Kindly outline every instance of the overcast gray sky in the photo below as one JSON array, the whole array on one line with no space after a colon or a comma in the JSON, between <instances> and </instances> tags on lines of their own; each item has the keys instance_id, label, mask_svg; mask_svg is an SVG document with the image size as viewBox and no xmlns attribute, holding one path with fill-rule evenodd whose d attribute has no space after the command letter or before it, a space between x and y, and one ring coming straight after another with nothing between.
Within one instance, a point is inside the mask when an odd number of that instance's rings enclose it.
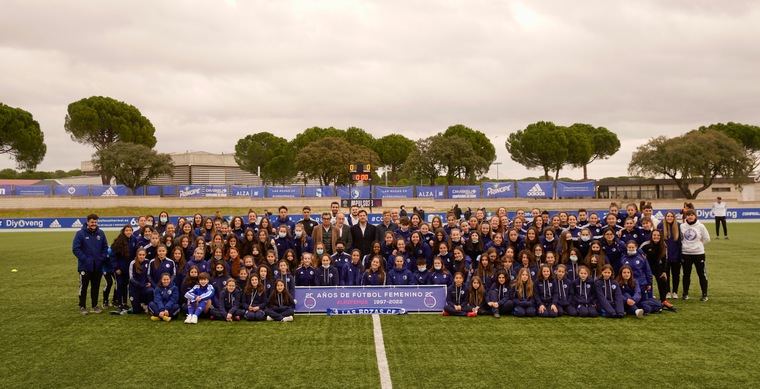
<instances>
[{"instance_id":1,"label":"overcast gray sky","mask_svg":"<svg viewBox=\"0 0 760 389\"><path fill-rule=\"evenodd\" d=\"M611 129L622 139L621 151L611 159L590 165L589 174L594 177L624 175L634 147L657 135L675 135L703 124L732 121L760 124L760 3L748 1L555 1L231 1L85 1L3 0L0 15L0 101L30 111L44 130L48 152L39 170L75 169L93 150L73 142L63 129L67 104L81 98L103 94L135 105L155 124L158 150L165 152L196 150L231 153L238 138L257 131L269 131L289 139L310 126L361 127L378 136L397 132L414 139L428 136L460 122L487 134L495 144L502 178L541 174L538 170L528 171L510 159L503 144L508 134L541 119L563 124L585 122ZM12 160L0 155L0 168L15 166ZM579 169L563 171L562 175L577 177L583 173Z\"/></svg>"}]
</instances>

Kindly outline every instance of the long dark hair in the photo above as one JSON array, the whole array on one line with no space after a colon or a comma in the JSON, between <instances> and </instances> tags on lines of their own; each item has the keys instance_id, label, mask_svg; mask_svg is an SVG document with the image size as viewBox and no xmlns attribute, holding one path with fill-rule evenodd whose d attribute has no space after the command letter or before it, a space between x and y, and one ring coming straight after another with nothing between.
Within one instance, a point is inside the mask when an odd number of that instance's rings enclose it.
<instances>
[{"instance_id":1,"label":"long dark hair","mask_svg":"<svg viewBox=\"0 0 760 389\"><path fill-rule=\"evenodd\" d=\"M128 227L134 231L133 227L128 224L123 226L118 236L114 240L111 246L112 253L113 253L123 258L128 258L130 255L130 246L129 242L130 238L125 235L125 231Z\"/></svg>"},{"instance_id":2,"label":"long dark hair","mask_svg":"<svg viewBox=\"0 0 760 389\"><path fill-rule=\"evenodd\" d=\"M274 305L278 303L277 294L281 293L282 297L282 304L289 306L293 304L293 300L289 293L287 286L283 280L279 279L276 280L271 294L269 300L269 306ZM277 289L277 284L283 284L283 292L278 292Z\"/></svg>"}]
</instances>

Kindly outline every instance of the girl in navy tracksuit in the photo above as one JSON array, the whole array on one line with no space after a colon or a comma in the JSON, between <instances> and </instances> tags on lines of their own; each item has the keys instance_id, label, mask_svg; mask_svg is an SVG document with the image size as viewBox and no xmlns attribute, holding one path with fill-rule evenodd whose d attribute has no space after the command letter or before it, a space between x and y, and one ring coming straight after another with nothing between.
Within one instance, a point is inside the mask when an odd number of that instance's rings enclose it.
<instances>
[{"instance_id":1,"label":"girl in navy tracksuit","mask_svg":"<svg viewBox=\"0 0 760 389\"><path fill-rule=\"evenodd\" d=\"M557 299L556 306L558 310L558 316L564 315L571 316L575 316L578 314L574 302L573 289L573 281L566 278L567 271L566 270L566 266L560 264L557 268L555 276Z\"/></svg>"},{"instance_id":2,"label":"girl in navy tracksuit","mask_svg":"<svg viewBox=\"0 0 760 389\"><path fill-rule=\"evenodd\" d=\"M502 315L509 314L512 310L514 304L511 297L512 292L510 289L510 284L511 282L508 274L504 270L497 272L496 280L489 291L487 303L493 313L494 317L498 318Z\"/></svg>"},{"instance_id":3,"label":"girl in navy tracksuit","mask_svg":"<svg viewBox=\"0 0 760 389\"><path fill-rule=\"evenodd\" d=\"M370 265L370 268L366 270L362 276L361 283L362 286L367 285L373 286L384 285L386 284L386 275L385 271L381 268L380 258L374 257Z\"/></svg>"},{"instance_id":4,"label":"girl in navy tracksuit","mask_svg":"<svg viewBox=\"0 0 760 389\"><path fill-rule=\"evenodd\" d=\"M284 282L278 279L275 283L275 286L269 298L266 310L267 320L286 322L293 321L295 303L290 294Z\"/></svg>"},{"instance_id":5,"label":"girl in navy tracksuit","mask_svg":"<svg viewBox=\"0 0 760 389\"><path fill-rule=\"evenodd\" d=\"M418 285L427 285L429 280L429 272L427 266L427 260L423 257L417 258L417 266L414 272L412 273L413 277L413 284Z\"/></svg>"},{"instance_id":6,"label":"girl in navy tracksuit","mask_svg":"<svg viewBox=\"0 0 760 389\"><path fill-rule=\"evenodd\" d=\"M624 253L625 255L626 249L625 244L616 237L614 232L608 228L603 232L603 239L601 243L602 250L605 252L605 261L610 264L615 272L619 271L621 265L621 258Z\"/></svg>"},{"instance_id":7,"label":"girl in navy tracksuit","mask_svg":"<svg viewBox=\"0 0 760 389\"><path fill-rule=\"evenodd\" d=\"M226 283L224 289L218 294L217 301L211 311L211 315L215 318L229 322L236 321L240 321L245 312L242 308L242 292L237 287L236 280L233 278L229 278Z\"/></svg>"},{"instance_id":8,"label":"girl in navy tracksuit","mask_svg":"<svg viewBox=\"0 0 760 389\"><path fill-rule=\"evenodd\" d=\"M461 246L457 246L452 250L452 254L453 262L452 266L454 273L459 272L463 273L464 275L468 275L472 273L471 263L471 259L465 255L464 250Z\"/></svg>"},{"instance_id":9,"label":"girl in navy tracksuit","mask_svg":"<svg viewBox=\"0 0 760 389\"><path fill-rule=\"evenodd\" d=\"M666 297L676 299L678 298L678 290L680 281L681 265L682 238L680 232L680 226L676 219L675 213L671 212L667 212L664 221L657 226L662 230L664 239L667 247L667 255L669 271L668 273L671 285L669 289L670 291Z\"/></svg>"},{"instance_id":10,"label":"girl in navy tracksuit","mask_svg":"<svg viewBox=\"0 0 760 389\"><path fill-rule=\"evenodd\" d=\"M312 266L312 253L305 253L302 258L300 266L296 270L294 274L297 286L314 286L315 284L314 273L315 275L315 270Z\"/></svg>"},{"instance_id":11,"label":"girl in navy tracksuit","mask_svg":"<svg viewBox=\"0 0 760 389\"><path fill-rule=\"evenodd\" d=\"M486 253L482 255L480 260L480 264L477 269L473 272L474 276L478 276L486 288L490 289L495 275L494 265L496 260L494 250L489 249Z\"/></svg>"},{"instance_id":12,"label":"girl in navy tracksuit","mask_svg":"<svg viewBox=\"0 0 760 389\"><path fill-rule=\"evenodd\" d=\"M275 272L275 279L281 280L285 283L288 290L291 296L294 296L295 292L295 280L293 276L290 272L288 263L284 260L281 260L278 264L278 268Z\"/></svg>"},{"instance_id":13,"label":"girl in navy tracksuit","mask_svg":"<svg viewBox=\"0 0 760 389\"><path fill-rule=\"evenodd\" d=\"M445 285L449 286L453 284L453 278L444 265L443 261L439 257L435 257L433 261L433 269L429 272L428 279L428 283L431 285Z\"/></svg>"},{"instance_id":14,"label":"girl in navy tracksuit","mask_svg":"<svg viewBox=\"0 0 760 389\"><path fill-rule=\"evenodd\" d=\"M567 253L563 254L562 259L562 263L565 267L565 271L566 275L565 278L567 282L572 283L577 279L578 275L578 269L580 265L579 261L582 256L579 249L575 248L571 248Z\"/></svg>"},{"instance_id":15,"label":"girl in navy tracksuit","mask_svg":"<svg viewBox=\"0 0 760 389\"><path fill-rule=\"evenodd\" d=\"M520 261L516 264L520 270L525 268L532 280L536 279L538 275L538 268L536 264L533 259L532 255L528 250L524 250L518 254Z\"/></svg>"},{"instance_id":16,"label":"girl in navy tracksuit","mask_svg":"<svg viewBox=\"0 0 760 389\"><path fill-rule=\"evenodd\" d=\"M148 269L152 285L159 285L162 274L167 273L172 277L172 283L174 283L174 277L176 273L176 266L175 262L167 257L167 249L165 245L161 244L157 248L156 258L150 261Z\"/></svg>"},{"instance_id":17,"label":"girl in navy tracksuit","mask_svg":"<svg viewBox=\"0 0 760 389\"><path fill-rule=\"evenodd\" d=\"M209 262L205 260L205 247L199 247L194 250L193 258L185 263L185 275L190 268L194 266L198 268L199 272L204 272L209 273L210 271Z\"/></svg>"},{"instance_id":18,"label":"girl in navy tracksuit","mask_svg":"<svg viewBox=\"0 0 760 389\"><path fill-rule=\"evenodd\" d=\"M186 260L185 262L184 251L180 246L174 246L171 251L171 255L170 259L174 262L175 271L175 275L173 281L176 286L181 286L185 275L183 272L185 268Z\"/></svg>"},{"instance_id":19,"label":"girl in navy tracksuit","mask_svg":"<svg viewBox=\"0 0 760 389\"><path fill-rule=\"evenodd\" d=\"M667 248L664 240L662 236L662 232L658 230L654 230L649 241L645 242L640 248L647 259L654 278L658 285L659 299L665 308L669 309L673 309L672 304L667 299L670 294L668 278L669 269L667 255Z\"/></svg>"},{"instance_id":20,"label":"girl in navy tracksuit","mask_svg":"<svg viewBox=\"0 0 760 389\"><path fill-rule=\"evenodd\" d=\"M179 294L177 286L173 284L172 278L168 273L164 273L161 277L158 285L154 290L154 295L153 300L148 304L149 312L151 316L151 320L156 321L163 320L169 322L180 312L179 298Z\"/></svg>"},{"instance_id":21,"label":"girl in navy tracksuit","mask_svg":"<svg viewBox=\"0 0 760 389\"><path fill-rule=\"evenodd\" d=\"M120 233L111 245L111 259L116 281L116 287L114 296L115 300L114 305L119 309L119 313L126 313L128 308L128 299L130 264L132 260L136 255L136 248L132 243L133 229L129 224L122 228Z\"/></svg>"},{"instance_id":22,"label":"girl in navy tracksuit","mask_svg":"<svg viewBox=\"0 0 760 389\"><path fill-rule=\"evenodd\" d=\"M604 259L604 255L598 255L590 252L590 256L588 259L587 266L589 270L589 276L592 282L594 282L601 277L601 270L606 264Z\"/></svg>"},{"instance_id":23,"label":"girl in navy tracksuit","mask_svg":"<svg viewBox=\"0 0 760 389\"><path fill-rule=\"evenodd\" d=\"M221 294L225 287L226 283L229 278L226 267L224 266L223 261L218 261L212 265L212 271L210 275L210 282L216 292L217 295Z\"/></svg>"},{"instance_id":24,"label":"girl in navy tracksuit","mask_svg":"<svg viewBox=\"0 0 760 389\"><path fill-rule=\"evenodd\" d=\"M258 272L259 274L259 279L263 285L267 292L267 299L271 295L274 288L274 278L271 271L269 271L269 266L265 265L261 265Z\"/></svg>"},{"instance_id":25,"label":"girl in navy tracksuit","mask_svg":"<svg viewBox=\"0 0 760 389\"><path fill-rule=\"evenodd\" d=\"M512 290L513 296L513 314L517 317L531 317L536 315L536 311L534 293L535 292L531 275L527 267L523 267L518 271L516 280Z\"/></svg>"},{"instance_id":26,"label":"girl in navy tracksuit","mask_svg":"<svg viewBox=\"0 0 760 389\"><path fill-rule=\"evenodd\" d=\"M546 254L546 258L545 265L549 267L553 275L555 274L557 265L558 265L557 257L556 253L552 252L547 252Z\"/></svg>"},{"instance_id":27,"label":"girl in navy tracksuit","mask_svg":"<svg viewBox=\"0 0 760 389\"><path fill-rule=\"evenodd\" d=\"M186 324L197 324L199 316L209 311L215 295L214 287L210 284L208 273L201 273L198 277L198 284L195 285L184 295L188 302L187 305L188 315L185 321Z\"/></svg>"},{"instance_id":28,"label":"girl in navy tracksuit","mask_svg":"<svg viewBox=\"0 0 760 389\"><path fill-rule=\"evenodd\" d=\"M630 266L632 268L634 278L638 283L642 293L648 298L652 297L651 290L652 292L652 273L648 261L638 249L637 243L631 239L626 245L627 252L621 259L621 264Z\"/></svg>"},{"instance_id":29,"label":"girl in navy tracksuit","mask_svg":"<svg viewBox=\"0 0 760 389\"><path fill-rule=\"evenodd\" d=\"M589 269L585 266L581 265L578 270L578 277L573 283L573 303L579 317L594 317L598 316L598 313L596 301L596 293L594 281L589 277Z\"/></svg>"},{"instance_id":30,"label":"girl in navy tracksuit","mask_svg":"<svg viewBox=\"0 0 760 389\"><path fill-rule=\"evenodd\" d=\"M542 265L539 271L539 275L535 285L535 292L538 317L557 317L558 314L556 284L551 269L548 265Z\"/></svg>"},{"instance_id":31,"label":"girl in navy tracksuit","mask_svg":"<svg viewBox=\"0 0 760 389\"><path fill-rule=\"evenodd\" d=\"M356 249L351 252L351 262L344 267L340 276L340 284L347 286L355 286L361 284L361 277L364 271L362 264L360 251ZM381 265L383 262L381 260ZM371 265L371 259L370 262Z\"/></svg>"},{"instance_id":32,"label":"girl in navy tracksuit","mask_svg":"<svg viewBox=\"0 0 760 389\"><path fill-rule=\"evenodd\" d=\"M247 321L262 321L266 320L266 315L265 311L268 300L266 290L258 275L254 274L249 277L249 278L244 289L242 300L242 308L245 312L244 316Z\"/></svg>"},{"instance_id":33,"label":"girl in navy tracksuit","mask_svg":"<svg viewBox=\"0 0 760 389\"><path fill-rule=\"evenodd\" d=\"M444 316L474 316L472 308L468 306L468 300L467 289L464 284L464 276L460 273L456 273L454 276L453 284L447 288L447 293L446 304L444 307Z\"/></svg>"},{"instance_id":34,"label":"girl in navy tracksuit","mask_svg":"<svg viewBox=\"0 0 760 389\"><path fill-rule=\"evenodd\" d=\"M634 315L639 318L642 318L644 314L644 310L639 307L642 296L639 285L632 276L633 272L629 265L623 265L616 280L619 285L620 285L624 303L625 312L630 315Z\"/></svg>"},{"instance_id":35,"label":"girl in navy tracksuit","mask_svg":"<svg viewBox=\"0 0 760 389\"><path fill-rule=\"evenodd\" d=\"M332 265L332 261L330 257L326 254L321 257L321 266L315 270L314 278L316 286L338 286L340 282L340 278L338 269Z\"/></svg>"},{"instance_id":36,"label":"girl in navy tracksuit","mask_svg":"<svg viewBox=\"0 0 760 389\"><path fill-rule=\"evenodd\" d=\"M409 285L413 284L413 280L414 278L412 274L405 265L404 260L404 256L397 256L395 261L395 265L392 269L388 271L387 275L388 285Z\"/></svg>"},{"instance_id":37,"label":"girl in navy tracksuit","mask_svg":"<svg viewBox=\"0 0 760 389\"><path fill-rule=\"evenodd\" d=\"M625 316L623 295L619 284L613 279L613 270L611 265L607 264L601 269L601 278L595 281L595 286L600 314L605 317L612 318L621 318Z\"/></svg>"},{"instance_id":38,"label":"girl in navy tracksuit","mask_svg":"<svg viewBox=\"0 0 760 389\"><path fill-rule=\"evenodd\" d=\"M400 246L401 242L397 241L396 243L396 247L404 247L404 251L409 252L412 257L415 258L423 257L426 259L428 267L432 262L432 250L428 243L424 241L422 236L420 232L415 232L410 235L410 241L408 245L404 244ZM402 241L404 239L398 239Z\"/></svg>"},{"instance_id":39,"label":"girl in navy tracksuit","mask_svg":"<svg viewBox=\"0 0 760 389\"><path fill-rule=\"evenodd\" d=\"M639 288L639 297L632 300L636 302L636 307L642 309L644 314L657 313L661 312L663 308L663 304L655 298L649 297L640 292L641 289ZM631 296L635 296L636 292L635 288L632 288L633 284L639 286L635 279L633 271L629 266L624 265L617 280L621 285L626 282L626 287L623 288L624 297L626 292L633 293ZM628 307L630 305L626 296L626 309L629 314L631 313ZM632 312L639 316L639 314L635 311Z\"/></svg>"},{"instance_id":40,"label":"girl in navy tracksuit","mask_svg":"<svg viewBox=\"0 0 760 389\"><path fill-rule=\"evenodd\" d=\"M468 314L468 316L476 316L479 314L490 314L492 313L487 300L487 292L479 276L474 276L470 281L470 285L468 289L468 307L470 308L472 315Z\"/></svg>"},{"instance_id":41,"label":"girl in navy tracksuit","mask_svg":"<svg viewBox=\"0 0 760 389\"><path fill-rule=\"evenodd\" d=\"M295 248L296 258L302 258L304 253L313 253L314 249L314 244L313 240L304 230L303 224L299 223L300 224L296 224L294 235L296 236L294 241L295 245L294 250Z\"/></svg>"},{"instance_id":42,"label":"girl in navy tracksuit","mask_svg":"<svg viewBox=\"0 0 760 389\"><path fill-rule=\"evenodd\" d=\"M146 258L146 250L141 248L137 250L136 257L131 263L129 268L130 280L129 295L130 293L130 301L132 305L132 313L141 313L147 310L147 304L153 299L153 286L148 275L148 264Z\"/></svg>"}]
</instances>

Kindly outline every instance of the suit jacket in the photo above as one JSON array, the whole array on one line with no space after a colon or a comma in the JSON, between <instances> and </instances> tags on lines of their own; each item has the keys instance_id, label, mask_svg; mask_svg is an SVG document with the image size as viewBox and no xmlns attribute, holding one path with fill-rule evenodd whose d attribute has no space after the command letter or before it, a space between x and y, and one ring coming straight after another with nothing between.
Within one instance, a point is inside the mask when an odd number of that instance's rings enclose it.
<instances>
[{"instance_id":1,"label":"suit jacket","mask_svg":"<svg viewBox=\"0 0 760 389\"><path fill-rule=\"evenodd\" d=\"M350 230L350 227L344 224L342 230L342 238L339 238L338 228L334 225L331 226L331 235L330 239L331 245L330 249L326 251L331 255L335 252L335 247L338 241L340 241L344 243L347 252L350 251L352 242ZM324 228L321 224L315 227L313 231L312 237L315 247L318 242L319 243L323 241L324 233Z\"/></svg>"},{"instance_id":2,"label":"suit jacket","mask_svg":"<svg viewBox=\"0 0 760 389\"><path fill-rule=\"evenodd\" d=\"M337 228L333 228L333 233L335 236L335 240L336 244L339 241L344 243L345 248L346 252L350 251L353 246L353 241L351 233L351 228L346 223L342 227L342 233L340 236Z\"/></svg>"},{"instance_id":3,"label":"suit jacket","mask_svg":"<svg viewBox=\"0 0 760 389\"><path fill-rule=\"evenodd\" d=\"M373 242L377 239L377 227L367 222L367 224L363 234L360 227L359 224L357 224L351 227L351 237L353 241L353 248L358 249L361 251L362 256L369 254L371 250Z\"/></svg>"}]
</instances>

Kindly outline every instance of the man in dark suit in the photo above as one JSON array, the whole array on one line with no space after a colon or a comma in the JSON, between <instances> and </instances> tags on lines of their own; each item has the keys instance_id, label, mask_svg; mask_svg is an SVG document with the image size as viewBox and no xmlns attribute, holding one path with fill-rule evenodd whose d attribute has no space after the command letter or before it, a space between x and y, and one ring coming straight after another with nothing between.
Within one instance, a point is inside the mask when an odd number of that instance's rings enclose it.
<instances>
[{"instance_id":1,"label":"man in dark suit","mask_svg":"<svg viewBox=\"0 0 760 389\"><path fill-rule=\"evenodd\" d=\"M361 255L364 256L371 252L373 242L374 242L377 236L377 227L376 227L368 222L368 216L366 210L363 209L358 211L359 222L351 227L351 236L353 243L353 248L361 250Z\"/></svg>"}]
</instances>

